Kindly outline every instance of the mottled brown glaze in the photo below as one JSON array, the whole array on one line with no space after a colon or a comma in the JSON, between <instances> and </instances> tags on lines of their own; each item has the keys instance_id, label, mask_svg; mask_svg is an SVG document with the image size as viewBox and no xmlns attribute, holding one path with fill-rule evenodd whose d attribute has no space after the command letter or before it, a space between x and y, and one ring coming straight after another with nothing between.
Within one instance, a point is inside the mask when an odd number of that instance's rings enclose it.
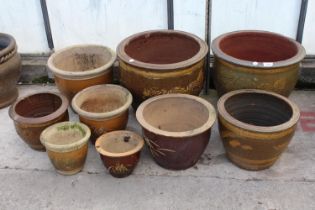
<instances>
[{"instance_id":1,"label":"mottled brown glaze","mask_svg":"<svg viewBox=\"0 0 315 210\"><path fill-rule=\"evenodd\" d=\"M260 89L275 92L285 96L289 96L296 84L299 73L300 63L305 55L305 51L301 44L290 38L274 33L263 31L237 31L218 36L212 43L212 48L214 55L214 70L213 74L215 86L219 95L235 90L242 89Z\"/></svg>"},{"instance_id":2,"label":"mottled brown glaze","mask_svg":"<svg viewBox=\"0 0 315 210\"><path fill-rule=\"evenodd\" d=\"M160 30L156 31L149 31L136 34L129 37L122 41L117 48L117 52L119 60L120 74L120 80L121 84L129 89L133 95L134 99L133 107L136 108L144 100L153 96L169 93L184 93L198 95L202 89L204 78L204 59L208 49L206 43L199 38L191 34L185 32L170 30Z\"/></svg>"},{"instance_id":3,"label":"mottled brown glaze","mask_svg":"<svg viewBox=\"0 0 315 210\"><path fill-rule=\"evenodd\" d=\"M18 91L16 85L20 75L21 61L20 55L17 52L17 46L14 38L7 34L0 33L0 108L7 106L14 102L18 96Z\"/></svg>"},{"instance_id":4,"label":"mottled brown glaze","mask_svg":"<svg viewBox=\"0 0 315 210\"><path fill-rule=\"evenodd\" d=\"M249 170L261 170L272 166L282 153L287 147L294 133L299 117L299 110L297 106L286 98L278 94L260 90L251 90L245 89L230 92L222 96L218 101L219 127L220 135L225 148L227 157L235 164L240 167Z\"/></svg>"},{"instance_id":5,"label":"mottled brown glaze","mask_svg":"<svg viewBox=\"0 0 315 210\"><path fill-rule=\"evenodd\" d=\"M14 123L16 131L23 141L29 145L32 148L36 150L45 150L44 146L40 143L40 135L43 130L47 127L58 122L66 121L69 119L68 112L67 108L69 103L66 97L62 95L57 93L47 92L43 92L30 95L19 99L11 106L9 110L9 114Z\"/></svg>"}]
</instances>

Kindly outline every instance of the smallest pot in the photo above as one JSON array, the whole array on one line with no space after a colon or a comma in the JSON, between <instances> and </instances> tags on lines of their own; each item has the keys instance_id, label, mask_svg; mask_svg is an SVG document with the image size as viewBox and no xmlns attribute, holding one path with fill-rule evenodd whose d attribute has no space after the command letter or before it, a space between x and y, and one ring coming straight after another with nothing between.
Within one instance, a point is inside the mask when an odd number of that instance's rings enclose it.
<instances>
[{"instance_id":1,"label":"smallest pot","mask_svg":"<svg viewBox=\"0 0 315 210\"><path fill-rule=\"evenodd\" d=\"M78 173L84 166L87 154L88 148L88 141L91 135L91 132L87 125L77 122L62 122L53 125L45 129L41 134L40 138L41 142L45 147L51 162L55 168L57 172L63 175L72 175Z\"/></svg>"},{"instance_id":2,"label":"smallest pot","mask_svg":"<svg viewBox=\"0 0 315 210\"><path fill-rule=\"evenodd\" d=\"M104 165L108 170L111 175L118 178L122 178L127 176L131 174L138 162L140 157L141 151L144 145L144 141L142 137L137 134L133 132L124 130L115 131L104 134L98 138L95 144L96 149L100 154L101 159Z\"/></svg>"}]
</instances>

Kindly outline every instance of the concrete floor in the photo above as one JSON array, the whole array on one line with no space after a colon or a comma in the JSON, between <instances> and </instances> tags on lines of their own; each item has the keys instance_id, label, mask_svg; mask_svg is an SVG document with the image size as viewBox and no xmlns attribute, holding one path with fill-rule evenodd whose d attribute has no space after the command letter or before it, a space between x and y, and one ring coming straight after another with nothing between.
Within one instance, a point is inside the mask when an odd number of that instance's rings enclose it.
<instances>
[{"instance_id":1,"label":"concrete floor","mask_svg":"<svg viewBox=\"0 0 315 210\"><path fill-rule=\"evenodd\" d=\"M154 163L147 149L143 151L141 159L134 173L127 178L119 179L111 177L105 170L94 148L90 145L87 159L84 170L75 176L63 176L56 173L45 152L38 152L31 149L21 140L15 132L13 124L8 115L8 108L0 109L0 155L0 209L156 209L264 209L268 210L307 209L315 209L315 91L294 91L290 98L299 105L302 115L297 131L289 147L272 168L257 172L253 172L240 169L229 162L224 155L224 150L218 133L217 124L214 125L209 145L196 166L184 171L172 171L164 169ZM40 91L57 89L53 86L32 86L19 86L20 96ZM135 120L134 113L131 113L127 129L141 133L140 127ZM216 100L215 92L211 91L207 98L214 104ZM77 116L71 113L71 120L77 120Z\"/></svg>"}]
</instances>

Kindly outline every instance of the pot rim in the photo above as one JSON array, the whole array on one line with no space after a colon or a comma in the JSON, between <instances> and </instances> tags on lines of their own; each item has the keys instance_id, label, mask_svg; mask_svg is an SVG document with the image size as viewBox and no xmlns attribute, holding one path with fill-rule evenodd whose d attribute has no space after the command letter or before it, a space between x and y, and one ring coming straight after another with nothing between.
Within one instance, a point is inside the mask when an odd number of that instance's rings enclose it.
<instances>
[{"instance_id":1,"label":"pot rim","mask_svg":"<svg viewBox=\"0 0 315 210\"><path fill-rule=\"evenodd\" d=\"M218 100L217 105L219 116L234 126L238 127L245 130L256 132L266 133L270 133L282 131L290 128L295 125L298 121L300 116L300 112L298 106L287 98L279 94L272 92L263 90L253 89L239 89L241 90L237 90L229 92L225 94ZM258 126L249 124L238 120L228 113L226 109L225 108L225 102L230 98L236 95L240 94L244 94L245 93L253 93L264 94L275 97L282 100L288 104L292 110L292 115L288 121L279 125L273 126Z\"/></svg>"},{"instance_id":2,"label":"pot rim","mask_svg":"<svg viewBox=\"0 0 315 210\"><path fill-rule=\"evenodd\" d=\"M84 89L77 93L73 98L71 104L74 111L81 116L91 119L98 119L111 118L122 113L127 110L128 110L133 100L132 95L127 89L119 85L109 84L103 84L101 85L95 85ZM86 92L89 92L93 90L101 89L105 89L108 88L115 88L122 91L127 95L127 99L123 106L120 107L114 110L107 112L103 112L99 113L89 112L82 109L77 105L76 101L80 96Z\"/></svg>"},{"instance_id":3,"label":"pot rim","mask_svg":"<svg viewBox=\"0 0 315 210\"><path fill-rule=\"evenodd\" d=\"M16 42L13 36L10 35L5 33L0 33L0 37L4 37L4 38L8 39L9 43L4 49L0 50L0 64L6 61L13 56L16 51L17 51L17 47Z\"/></svg>"},{"instance_id":4,"label":"pot rim","mask_svg":"<svg viewBox=\"0 0 315 210\"><path fill-rule=\"evenodd\" d=\"M80 44L78 45L74 45L67 47L61 49L53 53L49 58L47 62L48 67L53 73L62 78L71 79L75 80L85 78L83 79L91 78L95 77L106 72L110 70L110 68L116 60L116 54L113 50L108 47L102 45L92 44ZM56 67L53 63L53 61L57 55L58 55L63 52L73 49L80 48L87 48L90 47L98 47L102 48L106 50L111 54L111 58L110 59L106 64L94 69L87 71L80 72L66 71Z\"/></svg>"},{"instance_id":5,"label":"pot rim","mask_svg":"<svg viewBox=\"0 0 315 210\"><path fill-rule=\"evenodd\" d=\"M219 36L212 41L211 49L212 49L214 55L226 61L227 62L252 68L254 68L271 69L292 65L299 62L305 57L306 53L306 52L303 46L292 38L284 36L280 34L272 32L261 30L238 30L240 31L235 31L227 33L225 33ZM222 40L228 36L240 34L244 34L242 33L253 33L265 34L279 37L283 38L287 40L296 46L297 50L297 53L292 57L288 59L272 62L262 62L250 61L236 58L227 54L221 50L219 46Z\"/></svg>"},{"instance_id":6,"label":"pot rim","mask_svg":"<svg viewBox=\"0 0 315 210\"><path fill-rule=\"evenodd\" d=\"M128 37L121 41L117 47L116 51L119 58L120 59L126 63L130 65L151 70L157 70L170 71L185 68L194 64L198 62L205 57L208 52L208 47L205 41L204 41L197 36L193 34L186 32L178 30L171 30L163 29L161 30L150 30L134 34ZM200 47L199 51L192 57L186 60L179 62L167 64L156 64L143 62L129 56L124 50L125 46L135 39L141 36L145 35L149 37L152 34L156 34L154 33L173 34L177 34L179 35L188 37L192 39L198 43Z\"/></svg>"},{"instance_id":7,"label":"pot rim","mask_svg":"<svg viewBox=\"0 0 315 210\"><path fill-rule=\"evenodd\" d=\"M117 131L112 131L104 134L99 137L98 138L95 143L95 147L98 153L99 153L102 155L109 157L124 157L132 155L138 152L143 148L144 144L144 140L141 136L134 132L126 130L115 130ZM105 149L101 147L101 142L104 141L105 141L110 138L111 135L115 135L113 134L120 134L122 135L127 134L132 136L132 138L135 138L139 142L136 147L126 152L116 153L109 152L105 150Z\"/></svg>"},{"instance_id":8,"label":"pot rim","mask_svg":"<svg viewBox=\"0 0 315 210\"><path fill-rule=\"evenodd\" d=\"M15 122L20 123L33 125L45 123L54 120L60 116L65 112L67 111L69 104L69 102L67 98L63 95L59 93L55 92L48 91L44 91L42 92L38 92L24 96L18 99L10 106L9 111L9 115L11 119ZM17 104L26 99L32 96L39 95L41 94L49 94L54 95L60 98L61 100L61 104L59 108L55 111L50 114L40 117L34 117L36 118L30 117L25 117L18 114L15 110Z\"/></svg>"},{"instance_id":9,"label":"pot rim","mask_svg":"<svg viewBox=\"0 0 315 210\"><path fill-rule=\"evenodd\" d=\"M51 151L63 153L64 152L68 152L76 150L80 148L86 143L88 143L89 139L91 135L91 131L89 127L86 125L82 123L78 122L64 121L66 122L60 122L52 125L43 130L40 136L40 140L41 142L45 147L47 149ZM49 131L63 125L76 125L76 124L83 128L85 132L85 134L82 138L75 142L68 144L58 145L60 144L55 144L48 142L46 136Z\"/></svg>"},{"instance_id":10,"label":"pot rim","mask_svg":"<svg viewBox=\"0 0 315 210\"><path fill-rule=\"evenodd\" d=\"M203 98L187 94L178 94L174 93L176 94L166 94L157 96L150 98L145 101L141 103L136 112L136 117L141 126L152 133L164 136L171 137L179 138L180 137L189 137L197 135L206 131L211 128L215 121L216 117L216 112L212 104ZM147 106L153 102L157 101L161 99L166 99L168 98L185 98L201 104L208 110L209 114L207 121L201 126L195 129L187 131L175 132L167 131L156 128L148 123L145 119L143 115L143 112L146 107Z\"/></svg>"}]
</instances>

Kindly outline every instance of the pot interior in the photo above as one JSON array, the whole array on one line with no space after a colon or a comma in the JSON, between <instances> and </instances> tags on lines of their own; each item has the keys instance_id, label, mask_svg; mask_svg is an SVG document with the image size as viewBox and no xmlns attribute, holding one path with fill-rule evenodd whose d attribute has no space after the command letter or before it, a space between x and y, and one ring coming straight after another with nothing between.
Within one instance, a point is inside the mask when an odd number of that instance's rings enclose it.
<instances>
[{"instance_id":1,"label":"pot interior","mask_svg":"<svg viewBox=\"0 0 315 210\"><path fill-rule=\"evenodd\" d=\"M178 97L172 98L163 98L152 102L145 107L143 111L143 117L146 122L152 126L156 128L164 131L175 132L179 132L190 131L199 128L207 122L209 116L209 112L207 108L201 103L197 101L188 98Z\"/></svg>"},{"instance_id":2,"label":"pot interior","mask_svg":"<svg viewBox=\"0 0 315 210\"><path fill-rule=\"evenodd\" d=\"M37 118L46 116L56 111L61 107L62 103L62 101L60 97L54 94L50 93L38 93L40 94L35 94L23 99L16 104L15 108L15 112L19 115L23 117L32 118Z\"/></svg>"},{"instance_id":3,"label":"pot interior","mask_svg":"<svg viewBox=\"0 0 315 210\"><path fill-rule=\"evenodd\" d=\"M241 122L257 126L276 126L284 123L288 121L292 117L293 111L291 107L288 103L281 99L271 95L260 93L242 93L233 96L227 99L224 105L227 112L233 117Z\"/></svg>"},{"instance_id":4,"label":"pot interior","mask_svg":"<svg viewBox=\"0 0 315 210\"><path fill-rule=\"evenodd\" d=\"M243 32L229 35L225 37L221 40L219 44L219 48L226 54L235 58L248 61L265 62L274 62L289 59L296 55L298 51L297 46L293 42L288 39L284 37L279 35L261 32Z\"/></svg>"},{"instance_id":5,"label":"pot interior","mask_svg":"<svg viewBox=\"0 0 315 210\"><path fill-rule=\"evenodd\" d=\"M3 50L8 47L11 41L11 39L9 37L5 36L1 35L3 36L0 36L0 51Z\"/></svg>"},{"instance_id":6,"label":"pot interior","mask_svg":"<svg viewBox=\"0 0 315 210\"><path fill-rule=\"evenodd\" d=\"M77 47L69 48L68 50L62 51L56 54L52 62L55 67L61 70L65 71L78 72L82 72L96 69L107 64L111 59L112 58L112 54L106 48L99 46L83 46L81 47Z\"/></svg>"},{"instance_id":7,"label":"pot interior","mask_svg":"<svg viewBox=\"0 0 315 210\"><path fill-rule=\"evenodd\" d=\"M147 63L156 64L168 64L181 62L191 58L199 52L200 46L198 42L192 38L186 35L175 33L166 33L157 32L153 33L147 34L132 39L129 43L127 43L124 49L127 55L136 60Z\"/></svg>"}]
</instances>

